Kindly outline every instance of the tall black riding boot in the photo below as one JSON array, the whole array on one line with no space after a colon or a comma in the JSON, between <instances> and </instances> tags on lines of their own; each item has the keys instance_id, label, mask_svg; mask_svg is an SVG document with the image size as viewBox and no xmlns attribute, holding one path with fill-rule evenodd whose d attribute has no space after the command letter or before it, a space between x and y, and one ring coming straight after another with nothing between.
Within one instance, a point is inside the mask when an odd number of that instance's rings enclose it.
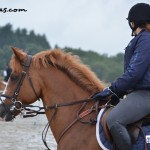
<instances>
[{"instance_id":1,"label":"tall black riding boot","mask_svg":"<svg viewBox=\"0 0 150 150\"><path fill-rule=\"evenodd\" d=\"M127 130L124 126L118 123L119 124L116 124L111 127L110 132L114 141L114 142L119 150L132 150L132 144L131 139Z\"/></svg>"}]
</instances>

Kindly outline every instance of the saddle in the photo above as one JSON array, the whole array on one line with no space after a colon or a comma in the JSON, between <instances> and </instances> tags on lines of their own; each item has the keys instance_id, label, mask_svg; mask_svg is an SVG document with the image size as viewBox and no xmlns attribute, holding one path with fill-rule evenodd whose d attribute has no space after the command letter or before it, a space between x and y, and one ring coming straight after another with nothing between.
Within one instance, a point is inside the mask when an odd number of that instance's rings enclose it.
<instances>
[{"instance_id":1,"label":"saddle","mask_svg":"<svg viewBox=\"0 0 150 150\"><path fill-rule=\"evenodd\" d=\"M143 126L150 125L150 115L147 116L137 122L134 123L129 125L128 126L127 128L131 137L132 142L135 143L137 139L140 132L140 130L142 130L141 126L142 127ZM107 107L103 114L101 120L101 124L102 126L106 137L109 142L112 143L113 140L112 139L111 135L107 126L106 119L106 118L108 114L111 110L113 107L109 107L108 109Z\"/></svg>"}]
</instances>

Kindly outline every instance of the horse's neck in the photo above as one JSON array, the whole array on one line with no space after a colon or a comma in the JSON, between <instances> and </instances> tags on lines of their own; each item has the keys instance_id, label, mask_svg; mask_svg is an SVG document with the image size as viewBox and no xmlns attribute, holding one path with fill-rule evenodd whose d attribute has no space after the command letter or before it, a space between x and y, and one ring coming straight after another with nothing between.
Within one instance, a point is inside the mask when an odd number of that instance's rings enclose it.
<instances>
[{"instance_id":1,"label":"horse's neck","mask_svg":"<svg viewBox=\"0 0 150 150\"><path fill-rule=\"evenodd\" d=\"M90 95L91 94L84 90L70 79L67 75L60 71L55 69L50 70L50 74L48 74L43 78L44 80L42 90L43 88L43 95L42 97L44 105L50 106L56 104L63 104L67 102L70 102L87 98L90 96ZM56 139L57 141L57 139L64 128L75 119L77 112L81 106L81 103L80 105L76 105L72 106L61 107L57 109L57 112L53 119L51 126L52 131ZM47 110L46 113L48 119L50 122L50 119L54 110Z\"/></svg>"}]
</instances>

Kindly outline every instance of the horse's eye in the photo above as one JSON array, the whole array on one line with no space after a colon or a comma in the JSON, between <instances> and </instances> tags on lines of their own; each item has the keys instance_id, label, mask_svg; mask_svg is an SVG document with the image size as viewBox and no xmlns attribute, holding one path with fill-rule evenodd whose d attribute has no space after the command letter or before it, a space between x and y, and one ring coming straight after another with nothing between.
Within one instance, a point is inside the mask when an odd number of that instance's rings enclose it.
<instances>
[{"instance_id":1,"label":"horse's eye","mask_svg":"<svg viewBox=\"0 0 150 150\"><path fill-rule=\"evenodd\" d=\"M15 82L18 80L19 76L17 75L11 74L10 79Z\"/></svg>"}]
</instances>

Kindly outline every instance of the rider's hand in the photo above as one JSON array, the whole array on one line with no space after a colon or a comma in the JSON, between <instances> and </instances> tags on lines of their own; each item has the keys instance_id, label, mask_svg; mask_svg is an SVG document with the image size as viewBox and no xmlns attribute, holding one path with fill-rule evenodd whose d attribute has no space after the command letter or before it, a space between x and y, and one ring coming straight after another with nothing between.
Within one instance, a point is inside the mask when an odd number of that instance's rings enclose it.
<instances>
[{"instance_id":1,"label":"rider's hand","mask_svg":"<svg viewBox=\"0 0 150 150\"><path fill-rule=\"evenodd\" d=\"M92 97L93 99L101 101L101 100L105 100L105 99L113 94L114 94L109 87L103 90L103 91L96 94Z\"/></svg>"}]
</instances>

